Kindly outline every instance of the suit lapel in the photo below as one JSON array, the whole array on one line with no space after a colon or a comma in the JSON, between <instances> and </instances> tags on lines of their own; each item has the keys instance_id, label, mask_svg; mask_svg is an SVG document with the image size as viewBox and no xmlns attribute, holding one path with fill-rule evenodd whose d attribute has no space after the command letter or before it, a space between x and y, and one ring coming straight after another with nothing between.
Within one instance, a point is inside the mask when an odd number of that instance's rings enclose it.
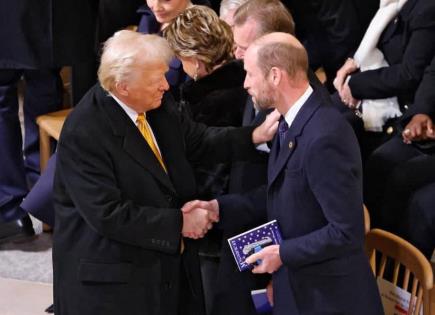
<instances>
[{"instance_id":1,"label":"suit lapel","mask_svg":"<svg viewBox=\"0 0 435 315\"><path fill-rule=\"evenodd\" d=\"M296 116L285 137L282 147L280 149L278 135L274 138L268 166L268 183L269 187L273 183L287 163L287 162L297 148L297 139L302 134L304 126L309 121L313 114L321 104L321 99L318 94L319 93L316 89L302 107Z\"/></svg>"},{"instance_id":2,"label":"suit lapel","mask_svg":"<svg viewBox=\"0 0 435 315\"><path fill-rule=\"evenodd\" d=\"M417 1L413 0L408 0L403 6L396 17L391 21L388 23L380 39L380 43L384 44L390 40L396 32L398 26L404 24L400 21L404 21L408 20L411 13Z\"/></svg>"},{"instance_id":3,"label":"suit lapel","mask_svg":"<svg viewBox=\"0 0 435 315\"><path fill-rule=\"evenodd\" d=\"M102 100L102 104L103 110L107 113L114 135L123 138L123 148L129 156L147 170L161 183L175 192L175 190L168 176L163 169L149 146L138 129L119 105L113 98L109 96L100 88L98 94L98 98ZM163 160L165 160L164 156L165 152L162 148L157 134L154 135L162 152ZM153 125L151 126L154 133L155 133Z\"/></svg>"}]
</instances>

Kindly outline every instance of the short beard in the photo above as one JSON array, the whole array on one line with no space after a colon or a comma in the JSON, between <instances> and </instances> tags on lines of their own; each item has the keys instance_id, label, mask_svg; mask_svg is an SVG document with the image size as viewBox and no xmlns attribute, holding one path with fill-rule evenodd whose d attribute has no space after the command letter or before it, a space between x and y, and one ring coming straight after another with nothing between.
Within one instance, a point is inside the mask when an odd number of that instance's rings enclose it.
<instances>
[{"instance_id":1,"label":"short beard","mask_svg":"<svg viewBox=\"0 0 435 315\"><path fill-rule=\"evenodd\" d=\"M269 86L268 89L263 93L262 97L258 98L253 98L254 103L257 109L262 110L266 110L272 108L274 108L275 104L275 98L272 90ZM265 95L265 94L269 94L270 95Z\"/></svg>"}]
</instances>

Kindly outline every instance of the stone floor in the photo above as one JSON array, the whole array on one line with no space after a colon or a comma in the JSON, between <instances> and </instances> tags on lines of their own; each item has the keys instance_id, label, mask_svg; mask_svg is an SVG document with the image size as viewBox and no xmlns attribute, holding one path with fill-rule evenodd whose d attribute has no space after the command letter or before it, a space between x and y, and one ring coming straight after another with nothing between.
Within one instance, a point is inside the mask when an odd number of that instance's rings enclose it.
<instances>
[{"instance_id":1,"label":"stone floor","mask_svg":"<svg viewBox=\"0 0 435 315\"><path fill-rule=\"evenodd\" d=\"M12 243L0 245L0 315L34 315L43 314L46 307L52 304L52 278L53 280L51 253L52 243L52 235L47 233L42 233L42 226L39 221L33 220L37 236L33 239L29 241L21 243Z\"/></svg>"}]
</instances>

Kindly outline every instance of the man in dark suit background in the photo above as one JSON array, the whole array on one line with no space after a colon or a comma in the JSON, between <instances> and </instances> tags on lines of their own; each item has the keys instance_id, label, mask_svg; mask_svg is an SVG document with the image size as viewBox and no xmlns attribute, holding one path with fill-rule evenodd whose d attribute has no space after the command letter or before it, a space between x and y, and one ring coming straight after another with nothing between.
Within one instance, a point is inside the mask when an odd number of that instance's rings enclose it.
<instances>
[{"instance_id":1,"label":"man in dark suit background","mask_svg":"<svg viewBox=\"0 0 435 315\"><path fill-rule=\"evenodd\" d=\"M305 1L291 0L283 1L292 13L294 17L297 26L296 30L298 39L303 43L308 53L310 66L315 72L318 68L323 67L327 78L326 85L331 92L335 91L332 82L336 75L337 71L348 57L352 55L358 46L372 18L379 6L379 0L309 0Z\"/></svg>"},{"instance_id":2,"label":"man in dark suit background","mask_svg":"<svg viewBox=\"0 0 435 315\"><path fill-rule=\"evenodd\" d=\"M268 179L267 190L261 193L267 198L267 212L269 220L277 219L284 241L279 245L272 245L249 257L246 262L252 263L261 260L260 264L253 269L253 273L272 273L274 314L383 314L382 307L376 283L363 249L364 231L363 225L361 161L357 141L349 126L338 111L329 106L325 106L319 91L310 86L306 73L308 66L307 53L299 41L291 35L280 33L273 33L262 37L249 46L245 54L245 68L247 72L245 87L259 108L276 108L282 116L277 135L273 141L268 166ZM221 221L227 220L227 210L215 200L208 202L197 202L197 207L221 213ZM231 210L242 209L249 199L240 197L234 204Z\"/></svg>"},{"instance_id":3,"label":"man in dark suit background","mask_svg":"<svg viewBox=\"0 0 435 315\"><path fill-rule=\"evenodd\" d=\"M0 238L4 240L17 236L33 234L30 219L21 211L15 209L27 192L28 188L28 182L36 181L39 171L39 152L38 129L35 120L38 115L58 109L61 104L62 91L59 69L54 67L51 42L49 37L50 31L51 1L47 0L38 3L26 0L19 0L13 2L3 1L0 5L0 40L1 44L0 57L0 143L2 150L0 157ZM25 137L22 141L20 123L18 117L18 100L17 83L23 75L26 82L23 111L24 117Z\"/></svg>"},{"instance_id":4,"label":"man in dark suit background","mask_svg":"<svg viewBox=\"0 0 435 315\"><path fill-rule=\"evenodd\" d=\"M422 80L416 92L415 101L400 119L398 131L394 137L374 151L367 163L364 186L364 195L366 204L370 205L371 216L379 227L404 237L423 252L427 258L431 258L434 248L435 240L433 236L435 229L434 187L435 179L435 133L433 125L435 118L435 58L433 58L431 64L426 70Z\"/></svg>"},{"instance_id":5,"label":"man in dark suit background","mask_svg":"<svg viewBox=\"0 0 435 315\"><path fill-rule=\"evenodd\" d=\"M168 98L162 99L169 86L164 76L172 55L165 40L155 35L148 35L127 31L117 33L106 43L99 71L99 84L90 90L66 120L59 142L54 191L56 214L53 251L55 313L59 315L72 314L204 314L195 242L181 239L181 235L194 238L203 236L217 218L216 213L200 210L187 214L180 211L182 204L196 195L196 187L190 162L213 153L223 160L235 155L236 148L241 152L253 150L252 142L268 141L250 128L240 130L208 128L180 117ZM277 126L273 121L269 121L269 139Z\"/></svg>"},{"instance_id":6,"label":"man in dark suit background","mask_svg":"<svg viewBox=\"0 0 435 315\"><path fill-rule=\"evenodd\" d=\"M38 128L35 121L37 116L60 109L62 104L63 88L59 72L61 65L73 65L91 60L95 63L94 41L96 17L96 2L87 0L73 1L62 0L58 1L46 0L38 1L19 0L15 1L3 1L0 5L0 40L2 44L0 52L0 143L3 151L0 157L0 241L5 241L33 233L30 220L24 211L18 207L28 191L39 177L39 138ZM18 113L18 101L17 84L21 77L24 77L25 87L23 105L24 127L24 140L22 140ZM79 82L83 89L87 90L95 81L95 66L90 80L81 74ZM73 95L77 94L77 85L74 84ZM76 22L80 15L80 23Z\"/></svg>"}]
</instances>

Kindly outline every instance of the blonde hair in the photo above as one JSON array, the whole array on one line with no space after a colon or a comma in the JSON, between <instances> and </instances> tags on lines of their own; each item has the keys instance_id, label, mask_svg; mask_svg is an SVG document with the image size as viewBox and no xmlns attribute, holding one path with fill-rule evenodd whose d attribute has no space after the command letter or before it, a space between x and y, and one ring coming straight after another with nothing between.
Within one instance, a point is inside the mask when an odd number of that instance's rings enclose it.
<instances>
[{"instance_id":1,"label":"blonde hair","mask_svg":"<svg viewBox=\"0 0 435 315\"><path fill-rule=\"evenodd\" d=\"M173 53L165 39L155 35L148 35L126 30L123 30L116 33L105 42L98 72L98 78L101 85L106 91L113 91L117 83L129 80L135 72L138 64L144 61L150 64L161 62L168 64L173 57Z\"/></svg>"},{"instance_id":2,"label":"blonde hair","mask_svg":"<svg viewBox=\"0 0 435 315\"><path fill-rule=\"evenodd\" d=\"M164 35L177 56L184 57L194 57L203 62L207 71L210 72L214 67L223 63L233 58L233 36L231 28L227 23L220 19L213 10L205 6L191 6L183 12L168 25L164 30Z\"/></svg>"}]
</instances>

